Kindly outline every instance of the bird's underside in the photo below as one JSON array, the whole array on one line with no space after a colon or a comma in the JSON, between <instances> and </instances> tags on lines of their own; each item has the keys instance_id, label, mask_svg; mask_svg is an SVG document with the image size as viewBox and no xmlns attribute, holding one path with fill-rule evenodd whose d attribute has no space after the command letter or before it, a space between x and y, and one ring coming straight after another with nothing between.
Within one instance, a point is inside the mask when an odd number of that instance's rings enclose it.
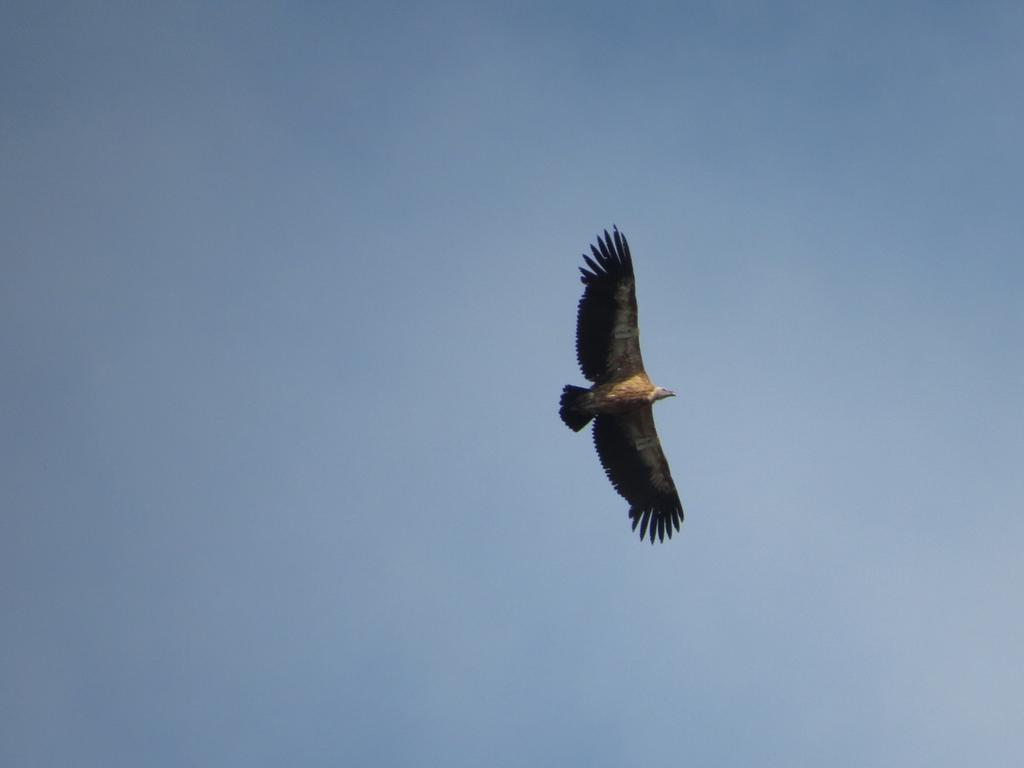
<instances>
[{"instance_id":1,"label":"bird's underside","mask_svg":"<svg viewBox=\"0 0 1024 768\"><path fill-rule=\"evenodd\" d=\"M593 258L583 255L589 269L580 268L585 289L579 304L577 323L577 357L584 376L594 384L589 388L567 385L563 390L559 414L568 427L578 432L593 420L593 438L603 469L618 493L630 503L629 513L634 530L639 526L641 538L661 541L680 529L684 512L654 425L652 406L655 401L672 396L671 391L654 386L645 372L640 351L633 267L626 238L614 228L612 236L606 232L591 249Z\"/></svg>"}]
</instances>

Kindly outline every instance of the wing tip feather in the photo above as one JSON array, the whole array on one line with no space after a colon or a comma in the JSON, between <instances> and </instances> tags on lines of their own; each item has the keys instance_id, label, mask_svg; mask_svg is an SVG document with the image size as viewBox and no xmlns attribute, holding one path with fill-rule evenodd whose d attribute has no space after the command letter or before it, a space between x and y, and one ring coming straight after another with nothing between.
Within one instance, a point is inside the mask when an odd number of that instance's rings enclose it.
<instances>
[{"instance_id":1,"label":"wing tip feather","mask_svg":"<svg viewBox=\"0 0 1024 768\"><path fill-rule=\"evenodd\" d=\"M634 505L629 511L632 531L636 532L639 526L639 537L640 541L648 540L652 545L656 542L662 543L667 539L671 540L674 532L680 532L684 516L681 504L677 502L665 508L655 504Z\"/></svg>"}]
</instances>

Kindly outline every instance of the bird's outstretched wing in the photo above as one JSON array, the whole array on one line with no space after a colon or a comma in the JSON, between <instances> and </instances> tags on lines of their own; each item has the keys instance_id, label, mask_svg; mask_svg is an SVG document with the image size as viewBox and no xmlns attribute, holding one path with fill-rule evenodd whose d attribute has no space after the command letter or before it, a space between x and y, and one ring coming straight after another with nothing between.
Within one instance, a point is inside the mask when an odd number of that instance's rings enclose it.
<instances>
[{"instance_id":1,"label":"bird's outstretched wing","mask_svg":"<svg viewBox=\"0 0 1024 768\"><path fill-rule=\"evenodd\" d=\"M580 267L585 290L578 307L577 328L577 356L583 375L593 383L624 379L643 370L639 340L633 266L627 240L615 227L611 236L605 229L603 239L598 237L596 246L590 246L593 258L583 255L589 269Z\"/></svg>"},{"instance_id":2,"label":"bird's outstretched wing","mask_svg":"<svg viewBox=\"0 0 1024 768\"><path fill-rule=\"evenodd\" d=\"M601 414L596 417L593 430L594 442L602 464L608 477L620 495L630 503L630 516L635 531L639 524L641 540L649 533L651 543L672 536L673 528L678 531L683 520L683 509L655 428L651 406L647 406L625 414Z\"/></svg>"}]
</instances>

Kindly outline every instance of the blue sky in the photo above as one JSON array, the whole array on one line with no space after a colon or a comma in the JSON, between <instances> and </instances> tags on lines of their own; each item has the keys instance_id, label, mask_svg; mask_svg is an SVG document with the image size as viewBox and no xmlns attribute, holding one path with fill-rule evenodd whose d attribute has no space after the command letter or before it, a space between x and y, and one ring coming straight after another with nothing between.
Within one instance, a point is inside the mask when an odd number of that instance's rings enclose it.
<instances>
[{"instance_id":1,"label":"blue sky","mask_svg":"<svg viewBox=\"0 0 1024 768\"><path fill-rule=\"evenodd\" d=\"M1024 14L1015 3L375 4L183 4L159 8L111 4L7 4L0 27L1 378L0 481L0 761L5 765L593 765L1010 765L1024 750L1023 437L1024 133ZM654 380L681 395L656 407L656 421L688 514L681 536L654 548L637 540L586 436L569 433L555 415L561 385L581 382L573 354L578 255L613 222L628 235L636 263L644 361Z\"/></svg>"}]
</instances>

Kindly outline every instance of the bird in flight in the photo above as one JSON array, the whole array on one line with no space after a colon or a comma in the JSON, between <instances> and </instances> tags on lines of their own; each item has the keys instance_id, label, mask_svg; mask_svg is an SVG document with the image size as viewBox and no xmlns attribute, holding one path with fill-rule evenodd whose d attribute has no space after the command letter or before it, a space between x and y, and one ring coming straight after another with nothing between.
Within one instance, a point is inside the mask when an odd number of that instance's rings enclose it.
<instances>
[{"instance_id":1,"label":"bird in flight","mask_svg":"<svg viewBox=\"0 0 1024 768\"><path fill-rule=\"evenodd\" d=\"M580 267L585 288L578 307L576 348L579 367L592 387L564 386L560 402L560 417L569 428L578 432L593 420L593 440L604 471L619 494L629 502L633 531L639 524L641 541L649 534L651 543L679 530L683 517L682 506L655 428L652 407L655 401L674 396L673 391L654 385L645 372L640 350L633 265L627 239L613 226L613 234L604 233L591 248L593 258L583 255L588 268Z\"/></svg>"}]
</instances>

